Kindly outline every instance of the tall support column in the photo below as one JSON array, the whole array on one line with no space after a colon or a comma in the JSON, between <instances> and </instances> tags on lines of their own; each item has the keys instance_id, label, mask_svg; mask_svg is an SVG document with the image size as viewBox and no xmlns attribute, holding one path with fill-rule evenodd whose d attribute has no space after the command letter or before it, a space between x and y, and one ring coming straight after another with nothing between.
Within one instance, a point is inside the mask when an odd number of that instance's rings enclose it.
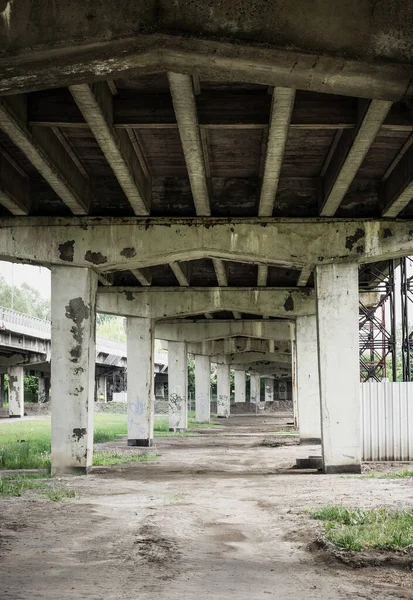
<instances>
[{"instance_id":1,"label":"tall support column","mask_svg":"<svg viewBox=\"0 0 413 600\"><path fill-rule=\"evenodd\" d=\"M246 402L246 374L245 370L235 369L234 374L235 396L235 403L242 402L242 403Z\"/></svg>"},{"instance_id":2,"label":"tall support column","mask_svg":"<svg viewBox=\"0 0 413 600\"><path fill-rule=\"evenodd\" d=\"M217 364L217 416L221 418L228 418L230 415L230 366L226 364Z\"/></svg>"},{"instance_id":3,"label":"tall support column","mask_svg":"<svg viewBox=\"0 0 413 600\"><path fill-rule=\"evenodd\" d=\"M274 379L270 378L265 378L265 401L268 402L272 402L274 399Z\"/></svg>"},{"instance_id":4,"label":"tall support column","mask_svg":"<svg viewBox=\"0 0 413 600\"><path fill-rule=\"evenodd\" d=\"M127 321L127 345L128 367L127 393L128 415L128 446L152 446L153 442L154 402L154 321L148 318L130 317Z\"/></svg>"},{"instance_id":5,"label":"tall support column","mask_svg":"<svg viewBox=\"0 0 413 600\"><path fill-rule=\"evenodd\" d=\"M24 416L24 371L23 366L14 366L8 368L8 391L9 413L9 418L20 418Z\"/></svg>"},{"instance_id":6,"label":"tall support column","mask_svg":"<svg viewBox=\"0 0 413 600\"><path fill-rule=\"evenodd\" d=\"M42 404L46 402L46 385L45 378L42 376L38 378L38 404Z\"/></svg>"},{"instance_id":7,"label":"tall support column","mask_svg":"<svg viewBox=\"0 0 413 600\"><path fill-rule=\"evenodd\" d=\"M251 374L250 377L250 402L253 403L259 403L260 401L260 375L258 374Z\"/></svg>"},{"instance_id":8,"label":"tall support column","mask_svg":"<svg viewBox=\"0 0 413 600\"><path fill-rule=\"evenodd\" d=\"M51 458L52 474L63 473L86 473L92 465L93 451L93 428L96 350L95 338L97 274L90 269L84 268L52 266L51 283L51 319L52 323L51 342L52 415L51 420Z\"/></svg>"},{"instance_id":9,"label":"tall support column","mask_svg":"<svg viewBox=\"0 0 413 600\"><path fill-rule=\"evenodd\" d=\"M106 403L107 401L107 379L106 375L101 375L97 377L96 393L96 397L98 402L101 402Z\"/></svg>"},{"instance_id":10,"label":"tall support column","mask_svg":"<svg viewBox=\"0 0 413 600\"><path fill-rule=\"evenodd\" d=\"M195 395L196 421L201 423L210 422L210 360L209 356L195 355Z\"/></svg>"},{"instance_id":11,"label":"tall support column","mask_svg":"<svg viewBox=\"0 0 413 600\"><path fill-rule=\"evenodd\" d=\"M359 473L361 469L361 431L360 416L358 334L358 265L353 264L333 264L318 266L316 270L317 314L317 324L321 405L321 424L323 459L323 469L325 473Z\"/></svg>"},{"instance_id":12,"label":"tall support column","mask_svg":"<svg viewBox=\"0 0 413 600\"><path fill-rule=\"evenodd\" d=\"M317 332L317 323L315 315L307 316L297 317L296 322L296 346L297 368L297 379L296 383L298 404L299 427L300 433L300 443L320 443L321 439L321 416L318 361Z\"/></svg>"},{"instance_id":13,"label":"tall support column","mask_svg":"<svg viewBox=\"0 0 413 600\"><path fill-rule=\"evenodd\" d=\"M4 403L5 395L5 376L4 374L0 374L0 408L2 408Z\"/></svg>"},{"instance_id":14,"label":"tall support column","mask_svg":"<svg viewBox=\"0 0 413 600\"><path fill-rule=\"evenodd\" d=\"M299 428L298 402L297 385L297 364L296 343L295 324L291 324L291 357L292 379L292 390L293 412L294 425L295 429Z\"/></svg>"},{"instance_id":15,"label":"tall support column","mask_svg":"<svg viewBox=\"0 0 413 600\"><path fill-rule=\"evenodd\" d=\"M188 424L187 394L188 384L188 372L187 349L185 342L168 342L168 383L169 405L169 427L170 431L186 431Z\"/></svg>"}]
</instances>

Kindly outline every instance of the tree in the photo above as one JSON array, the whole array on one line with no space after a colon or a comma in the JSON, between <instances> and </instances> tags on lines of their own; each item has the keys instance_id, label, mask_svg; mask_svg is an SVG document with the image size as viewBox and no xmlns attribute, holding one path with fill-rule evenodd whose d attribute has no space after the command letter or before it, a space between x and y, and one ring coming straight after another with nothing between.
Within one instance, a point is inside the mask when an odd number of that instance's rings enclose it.
<instances>
[{"instance_id":1,"label":"tree","mask_svg":"<svg viewBox=\"0 0 413 600\"><path fill-rule=\"evenodd\" d=\"M0 276L0 306L11 309L13 303L13 309L19 312L42 319L50 319L50 301L44 299L38 291L30 286L25 282L19 287L12 288L6 281L3 276Z\"/></svg>"}]
</instances>

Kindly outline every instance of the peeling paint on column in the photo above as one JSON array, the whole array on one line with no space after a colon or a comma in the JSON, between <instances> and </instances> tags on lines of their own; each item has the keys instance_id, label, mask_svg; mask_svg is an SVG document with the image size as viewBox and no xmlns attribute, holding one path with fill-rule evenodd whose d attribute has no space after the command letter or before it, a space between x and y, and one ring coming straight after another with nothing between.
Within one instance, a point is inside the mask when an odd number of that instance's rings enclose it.
<instances>
[{"instance_id":1,"label":"peeling paint on column","mask_svg":"<svg viewBox=\"0 0 413 600\"><path fill-rule=\"evenodd\" d=\"M67 318L72 320L74 324L70 330L74 339L77 344L70 350L71 358L71 362L78 362L78 361L82 355L82 347L84 328L82 325L83 321L89 319L90 310L85 304L82 298L80 296L79 298L75 298L69 301L69 303L65 308L66 312L65 314Z\"/></svg>"},{"instance_id":2,"label":"peeling paint on column","mask_svg":"<svg viewBox=\"0 0 413 600\"><path fill-rule=\"evenodd\" d=\"M134 247L126 247L119 253L126 258L131 258L135 257L137 253Z\"/></svg>"},{"instance_id":3,"label":"peeling paint on column","mask_svg":"<svg viewBox=\"0 0 413 600\"><path fill-rule=\"evenodd\" d=\"M73 262L74 256L74 247L75 241L73 240L69 240L66 242L58 245L60 259L67 262Z\"/></svg>"},{"instance_id":4,"label":"peeling paint on column","mask_svg":"<svg viewBox=\"0 0 413 600\"><path fill-rule=\"evenodd\" d=\"M228 418L229 416L229 400L227 395L219 395L217 399L217 414L218 416Z\"/></svg>"},{"instance_id":5,"label":"peeling paint on column","mask_svg":"<svg viewBox=\"0 0 413 600\"><path fill-rule=\"evenodd\" d=\"M93 252L89 250L85 254L85 260L93 264L98 265L103 264L108 262L108 260L107 256L105 256L100 252Z\"/></svg>"},{"instance_id":6,"label":"peeling paint on column","mask_svg":"<svg viewBox=\"0 0 413 600\"><path fill-rule=\"evenodd\" d=\"M359 228L355 231L354 235L348 236L347 235L345 247L349 250L352 251L355 244L361 239L365 237L365 232L363 229Z\"/></svg>"},{"instance_id":7,"label":"peeling paint on column","mask_svg":"<svg viewBox=\"0 0 413 600\"><path fill-rule=\"evenodd\" d=\"M176 393L171 393L169 396L169 402L170 428L174 430L179 429L184 429L183 425L180 422L180 417L183 411L184 406L186 401L185 397L182 396Z\"/></svg>"},{"instance_id":8,"label":"peeling paint on column","mask_svg":"<svg viewBox=\"0 0 413 600\"><path fill-rule=\"evenodd\" d=\"M79 442L87 433L87 432L86 428L74 428L72 438L77 442Z\"/></svg>"},{"instance_id":9,"label":"peeling paint on column","mask_svg":"<svg viewBox=\"0 0 413 600\"><path fill-rule=\"evenodd\" d=\"M284 307L285 311L290 312L294 310L294 301L292 296L290 295L286 300L284 304Z\"/></svg>"}]
</instances>

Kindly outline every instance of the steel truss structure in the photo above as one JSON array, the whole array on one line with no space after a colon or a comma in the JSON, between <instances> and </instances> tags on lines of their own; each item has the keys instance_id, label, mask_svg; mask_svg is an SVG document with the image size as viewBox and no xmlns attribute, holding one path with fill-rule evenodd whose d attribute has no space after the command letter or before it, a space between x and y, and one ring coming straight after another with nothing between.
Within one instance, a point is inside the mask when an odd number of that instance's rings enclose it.
<instances>
[{"instance_id":1,"label":"steel truss structure","mask_svg":"<svg viewBox=\"0 0 413 600\"><path fill-rule=\"evenodd\" d=\"M395 283L395 262L391 260L371 265L363 265L360 269L359 278L360 282L359 323L360 381L365 382L369 380L379 381L389 376L388 369L388 359L391 358L392 381L397 381L396 338Z\"/></svg>"},{"instance_id":2,"label":"steel truss structure","mask_svg":"<svg viewBox=\"0 0 413 600\"><path fill-rule=\"evenodd\" d=\"M404 257L400 260L401 282L401 318L402 330L401 339L402 371L403 381L412 381L413 365L412 366L413 357L413 331L409 325L410 321L409 317L409 313L412 309L413 299L413 275L408 275L413 272L413 260L409 257Z\"/></svg>"}]
</instances>

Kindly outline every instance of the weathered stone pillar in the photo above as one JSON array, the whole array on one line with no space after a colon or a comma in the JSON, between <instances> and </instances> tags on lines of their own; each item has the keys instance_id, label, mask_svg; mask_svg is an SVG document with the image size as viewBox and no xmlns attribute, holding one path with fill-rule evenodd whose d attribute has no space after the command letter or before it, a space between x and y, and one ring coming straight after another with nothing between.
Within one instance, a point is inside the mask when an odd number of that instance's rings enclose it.
<instances>
[{"instance_id":1,"label":"weathered stone pillar","mask_svg":"<svg viewBox=\"0 0 413 600\"><path fill-rule=\"evenodd\" d=\"M168 383L169 405L169 429L172 431L183 431L187 429L188 421L187 397L188 381L188 373L187 350L185 342L168 342Z\"/></svg>"},{"instance_id":2,"label":"weathered stone pillar","mask_svg":"<svg viewBox=\"0 0 413 600\"><path fill-rule=\"evenodd\" d=\"M5 376L4 374L0 374L0 408L2 408L4 403L5 389Z\"/></svg>"},{"instance_id":3,"label":"weathered stone pillar","mask_svg":"<svg viewBox=\"0 0 413 600\"><path fill-rule=\"evenodd\" d=\"M260 401L260 375L258 374L251 374L250 377L250 402L253 403L259 403Z\"/></svg>"},{"instance_id":4,"label":"weathered stone pillar","mask_svg":"<svg viewBox=\"0 0 413 600\"><path fill-rule=\"evenodd\" d=\"M96 393L96 397L98 402L102 402L106 403L107 401L107 380L106 375L101 375L97 377Z\"/></svg>"},{"instance_id":5,"label":"weathered stone pillar","mask_svg":"<svg viewBox=\"0 0 413 600\"><path fill-rule=\"evenodd\" d=\"M153 442L154 400L154 323L152 319L129 317L127 321L127 345L128 367L127 401L128 405L128 446L151 446Z\"/></svg>"},{"instance_id":6,"label":"weathered stone pillar","mask_svg":"<svg viewBox=\"0 0 413 600\"><path fill-rule=\"evenodd\" d=\"M8 392L9 414L9 418L20 418L24 416L24 371L23 366L14 366L12 367L8 367Z\"/></svg>"},{"instance_id":7,"label":"weathered stone pillar","mask_svg":"<svg viewBox=\"0 0 413 600\"><path fill-rule=\"evenodd\" d=\"M271 378L265 378L265 401L268 402L272 402L274 399L274 380Z\"/></svg>"},{"instance_id":8,"label":"weathered stone pillar","mask_svg":"<svg viewBox=\"0 0 413 600\"><path fill-rule=\"evenodd\" d=\"M45 378L42 376L38 378L38 404L42 404L46 402L46 385Z\"/></svg>"},{"instance_id":9,"label":"weathered stone pillar","mask_svg":"<svg viewBox=\"0 0 413 600\"><path fill-rule=\"evenodd\" d=\"M298 402L297 383L297 357L296 350L295 329L295 325L291 327L291 331L292 335L291 342L292 363L291 361L292 375L292 391L293 413L294 424L295 430L299 428Z\"/></svg>"},{"instance_id":10,"label":"weathered stone pillar","mask_svg":"<svg viewBox=\"0 0 413 600\"><path fill-rule=\"evenodd\" d=\"M195 421L201 423L210 422L210 356L195 355L195 410L196 414Z\"/></svg>"},{"instance_id":11,"label":"weathered stone pillar","mask_svg":"<svg viewBox=\"0 0 413 600\"><path fill-rule=\"evenodd\" d=\"M329 264L316 267L317 321L321 407L321 424L323 459L323 469L325 473L359 473L361 469L361 439L359 377L359 343L358 320L359 307L358 296L358 264Z\"/></svg>"},{"instance_id":12,"label":"weathered stone pillar","mask_svg":"<svg viewBox=\"0 0 413 600\"><path fill-rule=\"evenodd\" d=\"M298 405L298 414L300 437L300 443L320 443L321 439L321 416L318 362L317 331L316 315L297 317L296 322L296 345L297 367L297 381L296 381Z\"/></svg>"},{"instance_id":13,"label":"weathered stone pillar","mask_svg":"<svg viewBox=\"0 0 413 600\"><path fill-rule=\"evenodd\" d=\"M223 418L228 418L230 415L230 366L226 364L217 364L217 416Z\"/></svg>"},{"instance_id":14,"label":"weathered stone pillar","mask_svg":"<svg viewBox=\"0 0 413 600\"><path fill-rule=\"evenodd\" d=\"M51 458L52 474L63 473L86 473L92 465L93 451L93 428L96 348L95 339L97 274L89 268L64 267L57 266L52 268L51 283L51 319L52 323L51 346L52 411L51 420Z\"/></svg>"},{"instance_id":15,"label":"weathered stone pillar","mask_svg":"<svg viewBox=\"0 0 413 600\"><path fill-rule=\"evenodd\" d=\"M235 402L246 402L246 374L245 370L235 369L234 374L235 396Z\"/></svg>"}]
</instances>

